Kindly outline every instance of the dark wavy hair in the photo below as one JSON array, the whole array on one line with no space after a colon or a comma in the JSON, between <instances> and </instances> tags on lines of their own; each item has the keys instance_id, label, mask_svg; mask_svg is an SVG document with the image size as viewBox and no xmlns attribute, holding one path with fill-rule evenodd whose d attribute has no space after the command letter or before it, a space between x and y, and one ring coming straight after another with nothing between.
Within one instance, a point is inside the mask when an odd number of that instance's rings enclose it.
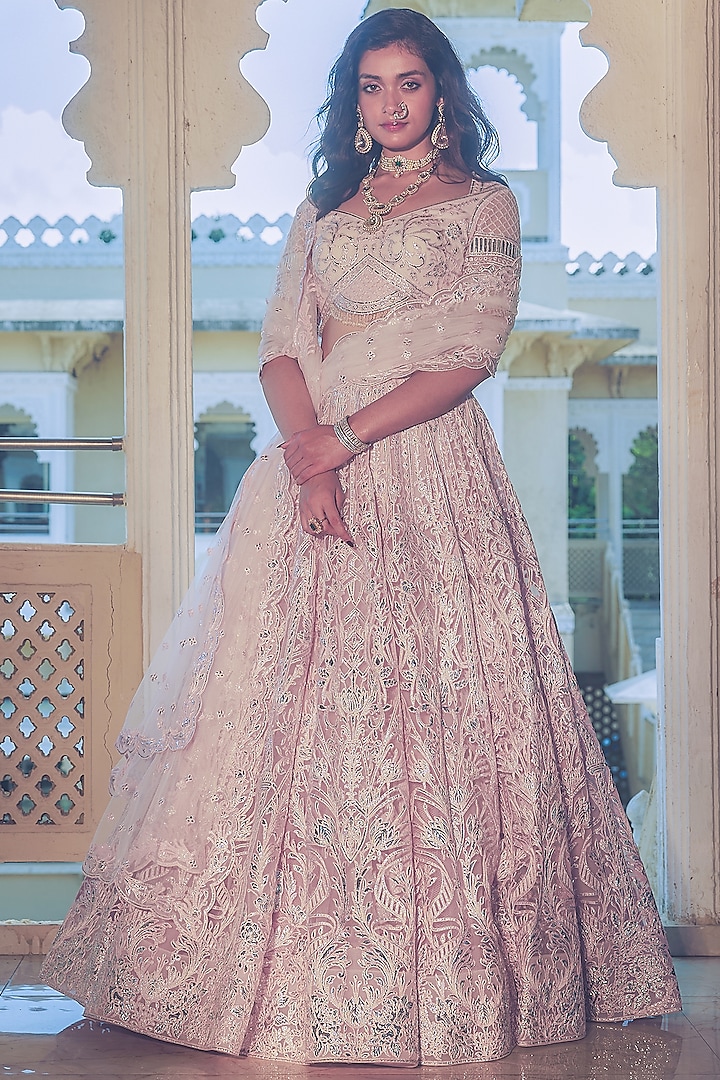
<instances>
[{"instance_id":1,"label":"dark wavy hair","mask_svg":"<svg viewBox=\"0 0 720 1080\"><path fill-rule=\"evenodd\" d=\"M359 63L365 52L379 50L391 45L400 45L423 60L435 78L438 96L443 98L449 146L440 153L440 161L450 171L505 183L504 177L489 170L488 165L500 152L497 132L487 118L478 98L468 83L464 69L450 41L429 18L411 9L385 9L362 21L350 34L340 56L330 72L327 98L316 115L321 132L312 160L313 178L307 192L321 217L355 194L370 165L378 161L382 147L375 141L369 155L359 155L354 146L357 117Z\"/></svg>"}]
</instances>

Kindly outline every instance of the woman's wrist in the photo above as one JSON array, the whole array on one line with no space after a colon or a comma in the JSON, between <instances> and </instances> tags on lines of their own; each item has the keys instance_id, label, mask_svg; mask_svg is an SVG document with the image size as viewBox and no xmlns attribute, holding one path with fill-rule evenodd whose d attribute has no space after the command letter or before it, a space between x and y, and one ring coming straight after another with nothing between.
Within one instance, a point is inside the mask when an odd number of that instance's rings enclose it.
<instances>
[{"instance_id":1,"label":"woman's wrist","mask_svg":"<svg viewBox=\"0 0 720 1080\"><path fill-rule=\"evenodd\" d=\"M371 443L365 441L358 437L351 425L349 417L345 417L333 426L334 433L344 448L354 455L367 451L370 447Z\"/></svg>"}]
</instances>

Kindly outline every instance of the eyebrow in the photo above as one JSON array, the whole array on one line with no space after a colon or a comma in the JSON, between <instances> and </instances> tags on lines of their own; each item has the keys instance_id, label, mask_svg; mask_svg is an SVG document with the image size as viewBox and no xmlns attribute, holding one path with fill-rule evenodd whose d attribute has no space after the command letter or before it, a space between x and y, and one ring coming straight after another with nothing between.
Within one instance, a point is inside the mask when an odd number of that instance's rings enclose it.
<instances>
[{"instance_id":1,"label":"eyebrow","mask_svg":"<svg viewBox=\"0 0 720 1080\"><path fill-rule=\"evenodd\" d=\"M395 78L403 79L412 76L417 76L426 77L427 72L416 70L398 74ZM381 76L364 73L360 73L358 78L365 78L374 79L378 81L382 81Z\"/></svg>"}]
</instances>

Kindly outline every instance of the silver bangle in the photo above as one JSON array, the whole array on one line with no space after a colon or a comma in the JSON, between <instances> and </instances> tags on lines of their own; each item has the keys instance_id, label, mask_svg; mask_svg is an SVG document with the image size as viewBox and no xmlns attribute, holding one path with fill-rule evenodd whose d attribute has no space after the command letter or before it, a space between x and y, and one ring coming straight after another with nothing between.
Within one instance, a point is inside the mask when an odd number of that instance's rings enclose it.
<instances>
[{"instance_id":1,"label":"silver bangle","mask_svg":"<svg viewBox=\"0 0 720 1080\"><path fill-rule=\"evenodd\" d=\"M337 437L341 443L348 451L354 455L361 453L369 449L371 444L364 442L357 437L350 426L348 416L335 424L333 429Z\"/></svg>"}]
</instances>

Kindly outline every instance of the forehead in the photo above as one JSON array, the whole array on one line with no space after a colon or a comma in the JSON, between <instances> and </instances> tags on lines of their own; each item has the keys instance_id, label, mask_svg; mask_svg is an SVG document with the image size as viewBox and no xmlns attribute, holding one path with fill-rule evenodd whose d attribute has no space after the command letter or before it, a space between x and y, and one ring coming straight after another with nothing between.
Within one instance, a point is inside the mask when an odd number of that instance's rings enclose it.
<instances>
[{"instance_id":1,"label":"forehead","mask_svg":"<svg viewBox=\"0 0 720 1080\"><path fill-rule=\"evenodd\" d=\"M380 49L366 51L361 57L358 70L360 76L369 75L391 78L412 72L427 75L431 74L424 60L415 53L410 51L406 46L398 43L390 45Z\"/></svg>"}]
</instances>

